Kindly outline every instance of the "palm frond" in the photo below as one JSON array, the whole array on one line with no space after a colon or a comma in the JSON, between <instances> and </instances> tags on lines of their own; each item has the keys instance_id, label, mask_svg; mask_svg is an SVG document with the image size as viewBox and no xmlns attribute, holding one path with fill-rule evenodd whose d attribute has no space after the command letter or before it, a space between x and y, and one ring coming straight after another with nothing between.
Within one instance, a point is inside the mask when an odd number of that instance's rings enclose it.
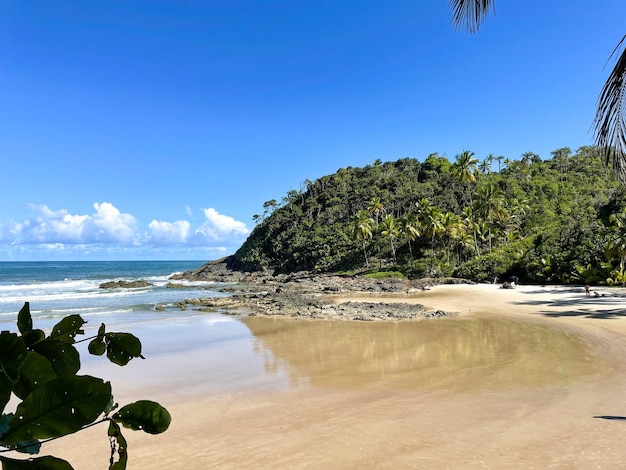
<instances>
[{"instance_id":1,"label":"palm frond","mask_svg":"<svg viewBox=\"0 0 626 470\"><path fill-rule=\"evenodd\" d=\"M494 0L449 0L449 4L452 11L453 18L452 21L457 30L464 29L471 33L477 32L482 24L485 20L490 10L495 9Z\"/></svg>"},{"instance_id":2,"label":"palm frond","mask_svg":"<svg viewBox=\"0 0 626 470\"><path fill-rule=\"evenodd\" d=\"M611 162L618 177L621 181L626 183L626 50L625 46L626 34L617 45L610 57L619 56L613 69L602 89L597 104L597 110L593 125L596 143L602 149L607 162Z\"/></svg>"}]
</instances>

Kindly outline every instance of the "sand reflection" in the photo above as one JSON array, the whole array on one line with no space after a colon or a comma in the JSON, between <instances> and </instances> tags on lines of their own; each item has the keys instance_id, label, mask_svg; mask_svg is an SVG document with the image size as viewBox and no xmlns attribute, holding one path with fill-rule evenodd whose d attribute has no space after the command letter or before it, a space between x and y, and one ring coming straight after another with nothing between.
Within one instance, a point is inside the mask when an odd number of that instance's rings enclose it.
<instances>
[{"instance_id":1,"label":"sand reflection","mask_svg":"<svg viewBox=\"0 0 626 470\"><path fill-rule=\"evenodd\" d=\"M285 319L250 317L242 320L255 337L255 352L264 357L266 372L271 373L287 373L293 384L307 382L312 386L342 388L390 387L401 389L493 390L514 386L538 386L563 383L603 370L602 363L592 353L586 341L579 335L535 323L495 318L456 318L414 322L386 323L372 323L329 321L302 321Z\"/></svg>"}]
</instances>

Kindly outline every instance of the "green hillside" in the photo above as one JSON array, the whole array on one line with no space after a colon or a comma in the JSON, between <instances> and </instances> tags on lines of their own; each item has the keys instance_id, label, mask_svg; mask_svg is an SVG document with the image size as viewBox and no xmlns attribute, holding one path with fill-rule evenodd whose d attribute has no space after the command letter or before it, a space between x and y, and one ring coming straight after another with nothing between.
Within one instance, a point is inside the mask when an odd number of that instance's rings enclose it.
<instances>
[{"instance_id":1,"label":"green hillside","mask_svg":"<svg viewBox=\"0 0 626 470\"><path fill-rule=\"evenodd\" d=\"M555 150L550 159L542 161L538 155L528 152L516 161L490 156L479 162L471 152L464 151L452 161L433 153L422 162L409 157L391 163L378 161L362 168L347 167L313 181L306 181L300 191L292 190L280 201L266 201L263 215L255 216L257 224L250 236L234 256L236 267L245 270L270 269L284 273L303 270L356 272L379 271L399 272L408 277L457 276L482 281L514 275L531 282L605 282L622 284L626 249L625 191L593 147L582 147L574 154L567 148Z\"/></svg>"}]
</instances>

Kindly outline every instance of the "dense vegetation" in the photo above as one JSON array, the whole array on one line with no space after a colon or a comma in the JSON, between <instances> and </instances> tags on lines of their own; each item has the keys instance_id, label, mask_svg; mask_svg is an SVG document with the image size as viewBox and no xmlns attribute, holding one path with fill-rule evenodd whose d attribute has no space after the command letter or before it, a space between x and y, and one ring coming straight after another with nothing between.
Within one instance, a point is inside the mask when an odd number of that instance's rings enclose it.
<instances>
[{"instance_id":1,"label":"dense vegetation","mask_svg":"<svg viewBox=\"0 0 626 470\"><path fill-rule=\"evenodd\" d=\"M300 191L290 190L280 203L274 200L264 203L264 214L255 216L257 224L251 235L233 257L237 268L246 270L271 269L280 272L311 270L322 272L352 272L387 271L400 272L408 277L454 276L483 281L512 276L531 282L571 282L625 284L626 232L625 192L595 147L582 147L574 154L568 147L553 151L550 159L544 160L529 151L516 160L490 155L480 162L472 152L464 151L452 161L435 153L420 161L410 158L384 163L379 160L362 168L341 168L334 174L304 183Z\"/></svg>"}]
</instances>

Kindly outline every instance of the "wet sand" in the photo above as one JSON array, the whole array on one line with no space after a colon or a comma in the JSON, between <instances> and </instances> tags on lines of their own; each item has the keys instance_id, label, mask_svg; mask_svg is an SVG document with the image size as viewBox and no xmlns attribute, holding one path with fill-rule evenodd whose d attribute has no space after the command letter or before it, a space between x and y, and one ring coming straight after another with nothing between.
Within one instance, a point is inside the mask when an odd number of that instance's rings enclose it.
<instances>
[{"instance_id":1,"label":"wet sand","mask_svg":"<svg viewBox=\"0 0 626 470\"><path fill-rule=\"evenodd\" d=\"M350 295L353 300L416 302L431 308L460 313L457 317L419 321L375 323L254 318L199 317L184 324L155 326L136 331L143 341L147 360L116 369L97 361L85 364L85 370L111 378L116 398L123 404L142 397L157 400L171 411L174 423L166 433L155 437L127 430L130 457L128 469L217 468L237 469L324 468L621 468L626 466L626 299L620 291L601 290L605 297L586 297L583 288L524 286L509 291L489 285L453 285L409 295ZM76 469L102 469L109 463L106 425L46 445L43 450L69 459Z\"/></svg>"}]
</instances>

